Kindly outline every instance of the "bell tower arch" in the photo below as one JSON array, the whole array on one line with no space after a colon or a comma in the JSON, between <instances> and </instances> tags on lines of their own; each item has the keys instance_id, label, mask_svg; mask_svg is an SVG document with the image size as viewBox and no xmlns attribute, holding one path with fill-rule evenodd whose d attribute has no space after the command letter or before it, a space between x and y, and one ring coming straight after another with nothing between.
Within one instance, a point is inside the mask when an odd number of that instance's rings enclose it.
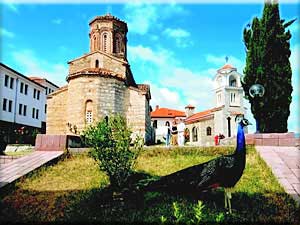
<instances>
[{"instance_id":1,"label":"bell tower arch","mask_svg":"<svg viewBox=\"0 0 300 225\"><path fill-rule=\"evenodd\" d=\"M119 19L109 14L102 16L98 16L93 19L89 24L90 28L89 36L90 40L90 52L100 51L106 53L111 54L117 57L125 59L127 58L127 30L128 32L127 24Z\"/></svg>"}]
</instances>

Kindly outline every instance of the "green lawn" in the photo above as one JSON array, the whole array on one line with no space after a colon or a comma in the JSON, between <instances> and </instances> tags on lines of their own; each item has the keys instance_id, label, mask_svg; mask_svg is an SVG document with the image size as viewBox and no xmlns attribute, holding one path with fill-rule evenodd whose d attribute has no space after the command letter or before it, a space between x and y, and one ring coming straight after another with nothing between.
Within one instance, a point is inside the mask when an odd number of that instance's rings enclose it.
<instances>
[{"instance_id":1,"label":"green lawn","mask_svg":"<svg viewBox=\"0 0 300 225\"><path fill-rule=\"evenodd\" d=\"M1 206L0 221L37 222L61 221L76 222L109 222L116 221L132 223L136 221L143 222L203 222L201 223L218 221L231 222L249 222L255 224L259 222L272 223L270 222L300 224L300 210L292 199L282 189L272 174L270 170L258 155L253 147L248 146L246 169L233 194L232 203L233 213L228 215L224 209L224 198L222 189L197 195L193 193L178 195L154 192L149 192L143 195L138 192L119 193L115 192L110 188L107 176L99 170L94 161L87 155L75 155L61 161L55 165L42 168L16 183L15 186L1 192ZM142 176L161 176L208 160L222 154L228 154L235 149L218 147L219 148L173 148L169 150L162 148L146 148L140 156L136 165L136 171Z\"/></svg>"}]
</instances>

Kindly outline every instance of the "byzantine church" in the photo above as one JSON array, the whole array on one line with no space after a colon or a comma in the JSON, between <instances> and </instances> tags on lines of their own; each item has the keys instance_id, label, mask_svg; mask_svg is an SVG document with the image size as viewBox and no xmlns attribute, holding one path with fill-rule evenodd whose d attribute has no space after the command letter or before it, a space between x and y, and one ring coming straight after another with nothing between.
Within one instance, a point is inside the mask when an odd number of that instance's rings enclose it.
<instances>
[{"instance_id":1,"label":"byzantine church","mask_svg":"<svg viewBox=\"0 0 300 225\"><path fill-rule=\"evenodd\" d=\"M117 113L126 117L128 125L130 126L134 134L143 136L146 143L151 142L153 135L151 124L149 100L151 99L150 89L149 85L136 83L127 60L127 24L114 16L109 14L102 16L98 16L91 20L89 24L90 29L89 36L90 52L68 62L69 66L69 73L66 78L67 84L49 95L47 99L47 134L75 134L79 134L90 124L102 118L108 117L113 113Z\"/></svg>"}]
</instances>

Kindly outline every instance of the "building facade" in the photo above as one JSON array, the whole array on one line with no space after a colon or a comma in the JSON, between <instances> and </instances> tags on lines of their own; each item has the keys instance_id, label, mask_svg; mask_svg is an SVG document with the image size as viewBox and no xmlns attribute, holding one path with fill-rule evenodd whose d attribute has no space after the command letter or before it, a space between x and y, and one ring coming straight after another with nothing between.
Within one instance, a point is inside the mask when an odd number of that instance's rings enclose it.
<instances>
[{"instance_id":1,"label":"building facade","mask_svg":"<svg viewBox=\"0 0 300 225\"><path fill-rule=\"evenodd\" d=\"M172 124L175 120L176 124L180 119L185 119L186 117L186 113L183 111L167 108L161 108L157 105L154 111L152 112L151 113L151 117L152 127L154 128L155 134L155 141L156 143L160 141L163 142L164 140L165 133L166 129L166 122L169 122L170 126L172 126Z\"/></svg>"},{"instance_id":2,"label":"building facade","mask_svg":"<svg viewBox=\"0 0 300 225\"><path fill-rule=\"evenodd\" d=\"M90 52L68 62L69 66L69 73L66 79L68 84L49 95L47 101L48 108L47 121L47 134L79 134L89 125L96 122L100 119L115 113L124 115L127 119L128 124L136 135L140 135L144 137L146 142L151 142L152 132L149 102L151 98L150 89L150 85L140 84L136 84L127 59L127 24L112 15L108 14L103 16L98 16L91 20L89 24L90 28L89 36Z\"/></svg>"},{"instance_id":3,"label":"building facade","mask_svg":"<svg viewBox=\"0 0 300 225\"><path fill-rule=\"evenodd\" d=\"M214 144L214 136L221 134L226 138L235 136L237 131L237 125L235 122L235 117L240 114L244 115L246 111L244 106L243 99L244 93L240 81L241 74L238 73L236 68L228 64L227 64L220 68L217 72L213 79L214 83L215 106L211 109L210 109L196 113L193 113L189 108L189 115L185 121L186 127L189 134L189 144L194 145L209 146Z\"/></svg>"},{"instance_id":4,"label":"building facade","mask_svg":"<svg viewBox=\"0 0 300 225\"><path fill-rule=\"evenodd\" d=\"M0 63L0 99L1 103L0 114L0 125L1 141L5 141L5 143L16 143L16 136L21 136L17 133L20 132L24 137L35 129L39 132L45 132L46 124L45 126L46 116L46 91L43 85L27 77L4 64ZM45 82L51 83L50 82L45 79Z\"/></svg>"}]
</instances>

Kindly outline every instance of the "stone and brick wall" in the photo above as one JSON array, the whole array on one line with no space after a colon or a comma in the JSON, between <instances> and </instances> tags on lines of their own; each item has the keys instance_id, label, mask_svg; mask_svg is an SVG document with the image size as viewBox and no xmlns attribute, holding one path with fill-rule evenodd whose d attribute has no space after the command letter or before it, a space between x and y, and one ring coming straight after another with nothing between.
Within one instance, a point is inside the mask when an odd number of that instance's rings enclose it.
<instances>
[{"instance_id":1,"label":"stone and brick wall","mask_svg":"<svg viewBox=\"0 0 300 225\"><path fill-rule=\"evenodd\" d=\"M134 131L133 136L138 135L145 137L146 131L146 117L145 112L146 106L145 101L146 97L136 88L129 88L127 91L127 95L126 104L127 108L126 113L127 120L129 127L132 129L133 133Z\"/></svg>"},{"instance_id":2,"label":"stone and brick wall","mask_svg":"<svg viewBox=\"0 0 300 225\"><path fill-rule=\"evenodd\" d=\"M79 71L90 68L95 68L96 66L96 60L98 60L99 64L99 68L104 68L112 71L119 74L123 75L124 79L126 76L126 62L120 59L113 56L107 54L107 53L94 52L69 62L69 74L72 74Z\"/></svg>"},{"instance_id":3,"label":"stone and brick wall","mask_svg":"<svg viewBox=\"0 0 300 225\"><path fill-rule=\"evenodd\" d=\"M67 111L67 103L68 89L69 88L65 87L49 95L47 99L47 113L46 124L47 122L46 133L49 134L66 134L67 123L67 119L66 117L68 116Z\"/></svg>"},{"instance_id":4,"label":"stone and brick wall","mask_svg":"<svg viewBox=\"0 0 300 225\"><path fill-rule=\"evenodd\" d=\"M187 124L186 127L187 128L189 129L190 135L190 139L189 144L194 145L205 146L209 146L214 145L214 120L212 117L211 119L203 120L200 121L192 124ZM195 126L197 129L198 140L195 143L193 140L193 135L192 131ZM211 127L211 135L209 136L208 137L206 131L207 127Z\"/></svg>"},{"instance_id":5,"label":"stone and brick wall","mask_svg":"<svg viewBox=\"0 0 300 225\"><path fill-rule=\"evenodd\" d=\"M68 122L77 126L78 130L81 131L86 128L85 114L86 116L86 105L87 101L92 101L93 111L92 109L93 120L98 121L102 117L107 116L111 113L119 113L123 114L125 110L125 104L124 106L125 97L125 93L126 87L123 81L120 81L113 78L106 78L98 76L85 76L70 80L69 84L68 97Z\"/></svg>"}]
</instances>

